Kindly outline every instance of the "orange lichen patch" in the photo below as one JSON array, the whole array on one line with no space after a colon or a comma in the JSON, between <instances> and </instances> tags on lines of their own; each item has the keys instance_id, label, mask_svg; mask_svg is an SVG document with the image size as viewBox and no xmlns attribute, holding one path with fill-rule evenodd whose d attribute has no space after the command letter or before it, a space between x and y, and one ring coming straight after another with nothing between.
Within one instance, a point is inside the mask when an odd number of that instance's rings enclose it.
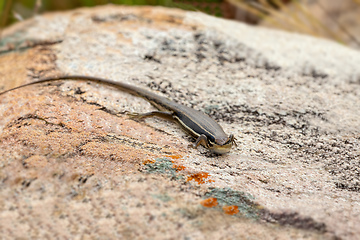
<instances>
[{"instance_id":1,"label":"orange lichen patch","mask_svg":"<svg viewBox=\"0 0 360 240\"><path fill-rule=\"evenodd\" d=\"M225 213L226 214L230 215L234 215L238 213L239 211L238 206L232 205L234 206L223 206L222 208Z\"/></svg>"},{"instance_id":2,"label":"orange lichen patch","mask_svg":"<svg viewBox=\"0 0 360 240\"><path fill-rule=\"evenodd\" d=\"M197 173L190 175L187 179L187 181L189 181L193 180L197 182L198 184L202 184L207 183L214 182L214 180L207 179L210 175L209 173L203 172L199 172L201 173Z\"/></svg>"},{"instance_id":3,"label":"orange lichen patch","mask_svg":"<svg viewBox=\"0 0 360 240\"><path fill-rule=\"evenodd\" d=\"M217 198L210 198L203 200L199 203L203 206L209 208L214 207L218 205Z\"/></svg>"},{"instance_id":4,"label":"orange lichen patch","mask_svg":"<svg viewBox=\"0 0 360 240\"><path fill-rule=\"evenodd\" d=\"M175 171L181 171L186 169L186 167L182 165L178 164L176 164L174 160L175 160L179 159L183 157L184 156L179 154L176 154L172 155L166 155L166 157L172 159L173 167L175 169L177 170Z\"/></svg>"},{"instance_id":5,"label":"orange lichen patch","mask_svg":"<svg viewBox=\"0 0 360 240\"><path fill-rule=\"evenodd\" d=\"M144 161L143 160L143 165L152 164L156 162L156 160L154 159L148 159Z\"/></svg>"},{"instance_id":6,"label":"orange lichen patch","mask_svg":"<svg viewBox=\"0 0 360 240\"><path fill-rule=\"evenodd\" d=\"M186 167L182 165L177 164L173 164L173 168L177 170L175 171L181 171L186 169Z\"/></svg>"},{"instance_id":7,"label":"orange lichen patch","mask_svg":"<svg viewBox=\"0 0 360 240\"><path fill-rule=\"evenodd\" d=\"M173 159L179 159L183 157L182 155L166 155L166 157Z\"/></svg>"}]
</instances>

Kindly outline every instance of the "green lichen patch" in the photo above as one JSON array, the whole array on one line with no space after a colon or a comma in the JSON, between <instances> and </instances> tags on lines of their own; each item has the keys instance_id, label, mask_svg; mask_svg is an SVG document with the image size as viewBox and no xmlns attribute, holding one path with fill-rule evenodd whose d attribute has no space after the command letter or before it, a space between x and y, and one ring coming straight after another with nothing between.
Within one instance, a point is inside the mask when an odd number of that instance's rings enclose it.
<instances>
[{"instance_id":1,"label":"green lichen patch","mask_svg":"<svg viewBox=\"0 0 360 240\"><path fill-rule=\"evenodd\" d=\"M229 188L209 188L209 192L205 193L204 198L216 198L218 203L219 207L230 206L237 206L239 211L237 214L231 214L237 217L244 217L256 220L261 220L267 222L284 226L290 226L299 229L309 230L321 232L326 232L327 227L324 223L316 221L310 217L302 216L296 212L282 212L276 213L272 212L260 205L254 202L255 198L251 195L243 192L233 190Z\"/></svg>"},{"instance_id":2,"label":"green lichen patch","mask_svg":"<svg viewBox=\"0 0 360 240\"><path fill-rule=\"evenodd\" d=\"M144 169L145 172L150 173L164 174L169 176L172 179L178 180L179 179L183 179L183 176L177 174L177 169L176 167L170 159L166 158L158 158L152 163L146 163Z\"/></svg>"},{"instance_id":3,"label":"green lichen patch","mask_svg":"<svg viewBox=\"0 0 360 240\"><path fill-rule=\"evenodd\" d=\"M238 214L236 215L243 216L244 216L248 218L258 219L259 217L259 210L262 207L258 204L253 202L254 198L254 197L249 194L243 193L245 192L235 191L229 188L209 188L209 192L205 193L204 198L208 198L212 197L217 199L219 206L237 206L239 210L240 215Z\"/></svg>"},{"instance_id":4,"label":"green lichen patch","mask_svg":"<svg viewBox=\"0 0 360 240\"><path fill-rule=\"evenodd\" d=\"M173 200L173 198L166 193L162 194L153 194L152 197L160 200L163 202L168 202Z\"/></svg>"}]
</instances>

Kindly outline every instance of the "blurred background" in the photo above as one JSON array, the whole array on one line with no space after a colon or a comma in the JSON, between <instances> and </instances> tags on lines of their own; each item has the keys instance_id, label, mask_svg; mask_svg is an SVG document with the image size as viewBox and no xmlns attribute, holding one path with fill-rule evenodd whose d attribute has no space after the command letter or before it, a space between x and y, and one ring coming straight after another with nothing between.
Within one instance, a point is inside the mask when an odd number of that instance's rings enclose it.
<instances>
[{"instance_id":1,"label":"blurred background","mask_svg":"<svg viewBox=\"0 0 360 240\"><path fill-rule=\"evenodd\" d=\"M193 11L199 11L222 18L232 19L254 25L257 25L280 29L287 31L301 33L319 37L331 39L341 44L360 49L360 0L60 0L0 0L0 29L5 27L18 21L22 21L35 15L51 11L61 11L81 7L91 7L110 3L114 4L129 5L146 5L172 7Z\"/></svg>"}]
</instances>

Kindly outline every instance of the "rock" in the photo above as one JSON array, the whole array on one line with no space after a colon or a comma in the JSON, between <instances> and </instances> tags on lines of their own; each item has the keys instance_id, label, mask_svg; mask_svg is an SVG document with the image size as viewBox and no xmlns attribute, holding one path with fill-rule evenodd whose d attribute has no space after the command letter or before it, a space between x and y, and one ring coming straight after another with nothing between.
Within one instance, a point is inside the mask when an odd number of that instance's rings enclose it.
<instances>
[{"instance_id":1,"label":"rock","mask_svg":"<svg viewBox=\"0 0 360 240\"><path fill-rule=\"evenodd\" d=\"M2 41L10 44L2 48L0 71L0 89L5 90L47 76L62 74L78 74L102 77L133 84L207 113L219 122L227 133L236 135L238 145L231 153L221 156L214 155L202 148L196 150L187 148L191 138L175 123L159 119L136 121L128 118L124 112L146 112L155 109L144 100L99 84L66 81L23 88L0 96L0 154L1 210L0 215L1 235L11 238L69 238L206 239L238 239L251 237L258 239L307 239L330 238L355 239L360 233L357 226L360 219L359 141L360 125L360 85L359 52L326 40L249 26L193 12L155 7L123 7L109 5L95 8L45 14L5 29Z\"/></svg>"}]
</instances>

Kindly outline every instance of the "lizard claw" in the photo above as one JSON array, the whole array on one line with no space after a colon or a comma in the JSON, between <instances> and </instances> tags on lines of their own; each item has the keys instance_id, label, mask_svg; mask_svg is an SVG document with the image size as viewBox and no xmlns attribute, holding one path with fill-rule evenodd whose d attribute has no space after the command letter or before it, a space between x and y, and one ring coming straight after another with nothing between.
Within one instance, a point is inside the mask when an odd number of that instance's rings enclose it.
<instances>
[{"instance_id":1,"label":"lizard claw","mask_svg":"<svg viewBox=\"0 0 360 240\"><path fill-rule=\"evenodd\" d=\"M192 143L187 146L189 148L196 149L196 145Z\"/></svg>"}]
</instances>

